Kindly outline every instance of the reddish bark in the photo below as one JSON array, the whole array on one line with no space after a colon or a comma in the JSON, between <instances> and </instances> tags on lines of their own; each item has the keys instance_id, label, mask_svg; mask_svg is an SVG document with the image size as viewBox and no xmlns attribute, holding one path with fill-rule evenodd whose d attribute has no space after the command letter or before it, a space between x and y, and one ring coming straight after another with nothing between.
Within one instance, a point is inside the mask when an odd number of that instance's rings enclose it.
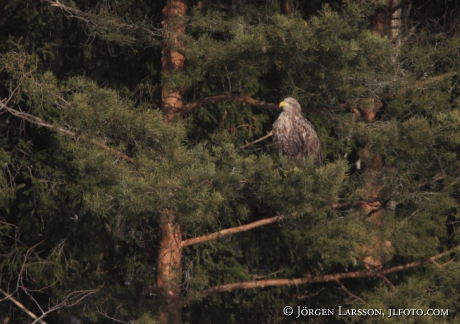
<instances>
[{"instance_id":1,"label":"reddish bark","mask_svg":"<svg viewBox=\"0 0 460 324\"><path fill-rule=\"evenodd\" d=\"M280 3L280 12L283 14L290 14L293 12L294 8L294 6L291 0L281 0Z\"/></svg>"},{"instance_id":2,"label":"reddish bark","mask_svg":"<svg viewBox=\"0 0 460 324\"><path fill-rule=\"evenodd\" d=\"M161 214L160 233L160 244L158 261L157 284L157 291L160 302L160 308L159 319L161 324L182 324L182 306L180 285L181 283L181 228L177 224L177 220L174 213L166 210Z\"/></svg>"},{"instance_id":3,"label":"reddish bark","mask_svg":"<svg viewBox=\"0 0 460 324\"><path fill-rule=\"evenodd\" d=\"M184 103L180 91L174 88L169 84L169 80L172 73L183 69L185 61L184 55L179 50L184 47L180 38L185 32L185 22L184 18L186 14L188 1L186 0L168 0L166 5L163 10L165 18L162 22L165 34L162 52L162 78L163 82L162 93L162 107L165 121L170 121L183 107Z\"/></svg>"},{"instance_id":4,"label":"reddish bark","mask_svg":"<svg viewBox=\"0 0 460 324\"><path fill-rule=\"evenodd\" d=\"M157 290L160 303L159 319L161 324L182 324L181 277L181 246L182 236L181 229L176 216L173 211L168 210L164 210L161 215L160 220L160 243L158 261L157 284ZM164 29L164 40L162 44L162 104L164 120L170 122L184 106L182 96L179 90L175 88L171 85L170 80L172 74L183 69L185 61L185 56L179 51L184 47L180 37L185 33L185 22L184 18L186 14L188 2L187 0L167 0L166 5L162 11L166 18L161 22Z\"/></svg>"},{"instance_id":5,"label":"reddish bark","mask_svg":"<svg viewBox=\"0 0 460 324\"><path fill-rule=\"evenodd\" d=\"M266 225L285 219L287 217L281 216L272 217L253 222L252 223L231 228L207 235L193 238L182 241L181 247L189 246L195 244L202 243L222 237L228 235L230 235L250 230L254 228Z\"/></svg>"}]
</instances>

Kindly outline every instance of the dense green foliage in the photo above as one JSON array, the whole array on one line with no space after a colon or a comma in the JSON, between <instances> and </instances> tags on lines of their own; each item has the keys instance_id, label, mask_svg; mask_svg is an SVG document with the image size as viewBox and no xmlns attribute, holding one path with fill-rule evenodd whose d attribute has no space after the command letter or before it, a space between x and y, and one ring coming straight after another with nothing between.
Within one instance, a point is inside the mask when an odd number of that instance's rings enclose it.
<instances>
[{"instance_id":1,"label":"dense green foliage","mask_svg":"<svg viewBox=\"0 0 460 324\"><path fill-rule=\"evenodd\" d=\"M370 17L377 7L331 1L294 1L296 9L292 15L280 15L277 1L216 1L200 11L191 0L185 35L181 36L186 63L185 69L161 80L162 9L166 1L62 1L75 11L69 13L40 0L26 6L22 0L0 1L0 163L0 287L37 315L69 297L67 304L45 317L47 323L63 323L75 315L86 323L113 323L112 317L127 322L154 323L159 302L147 288L155 283L159 237L158 223L161 211L169 210L176 215L184 240L278 215L286 216L284 221L183 249L183 295L189 302L184 308L184 321L191 323L271 323L296 321L281 314L284 305L314 308L449 308L449 317L399 317L398 323L458 322L459 267L456 260L441 267L454 253L430 265L387 275L385 279L373 277L328 283L243 290L203 297L203 290L220 284L260 279L297 278L365 269L364 258L370 254L387 268L421 260L457 246L456 219L459 208L460 90L458 85L460 40L451 27L454 18L442 20L424 5L416 6L413 27L400 44L370 31ZM241 150L240 146L269 132L278 113L232 101L201 106L174 123L164 123L160 112L161 87L166 83L182 93L186 104L210 96L230 94L275 103L288 96L296 97L305 107L316 107L307 114L317 129L327 164L316 169L311 158L298 163L273 154L269 140ZM0 315L15 323L33 322L30 317L5 298L0 303ZM359 317L316 317L315 322L394 322L393 318ZM380 209L377 221L359 206L378 200ZM366 122L362 112L374 107L374 102L384 103L373 120ZM96 290L82 300L68 292ZM460 9L449 3L451 13Z\"/></svg>"}]
</instances>

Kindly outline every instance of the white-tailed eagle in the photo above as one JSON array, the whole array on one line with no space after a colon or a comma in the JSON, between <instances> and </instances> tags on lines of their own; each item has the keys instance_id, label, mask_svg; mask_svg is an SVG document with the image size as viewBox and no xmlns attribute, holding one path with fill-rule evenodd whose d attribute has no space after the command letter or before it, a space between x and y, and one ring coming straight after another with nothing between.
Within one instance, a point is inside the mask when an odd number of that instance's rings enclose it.
<instances>
[{"instance_id":1,"label":"white-tailed eagle","mask_svg":"<svg viewBox=\"0 0 460 324\"><path fill-rule=\"evenodd\" d=\"M283 111L273 125L273 129L274 143L279 154L295 159L301 159L312 154L314 156L315 164L317 166L324 163L324 160L320 148L320 143L314 127L308 120L301 115L301 107L298 101L294 98L288 97L281 102L279 106Z\"/></svg>"}]
</instances>

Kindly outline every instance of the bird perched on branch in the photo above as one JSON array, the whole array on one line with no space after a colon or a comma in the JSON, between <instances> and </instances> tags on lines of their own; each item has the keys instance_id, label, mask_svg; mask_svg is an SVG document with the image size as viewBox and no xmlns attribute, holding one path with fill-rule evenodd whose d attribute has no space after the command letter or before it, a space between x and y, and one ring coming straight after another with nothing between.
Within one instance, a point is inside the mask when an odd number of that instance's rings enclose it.
<instances>
[{"instance_id":1,"label":"bird perched on branch","mask_svg":"<svg viewBox=\"0 0 460 324\"><path fill-rule=\"evenodd\" d=\"M288 97L281 102L279 106L283 111L273 125L273 129L274 143L277 149L278 153L294 159L298 160L310 155L314 155L315 165L318 165L325 163L320 149L320 143L314 127L308 120L301 115L301 107L298 101L294 98Z\"/></svg>"}]
</instances>

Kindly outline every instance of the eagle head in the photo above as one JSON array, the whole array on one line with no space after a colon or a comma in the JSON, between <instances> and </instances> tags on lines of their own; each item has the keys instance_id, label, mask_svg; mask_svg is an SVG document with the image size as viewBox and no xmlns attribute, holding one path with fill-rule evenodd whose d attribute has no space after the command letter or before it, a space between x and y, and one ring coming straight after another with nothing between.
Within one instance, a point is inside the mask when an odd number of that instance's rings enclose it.
<instances>
[{"instance_id":1,"label":"eagle head","mask_svg":"<svg viewBox=\"0 0 460 324\"><path fill-rule=\"evenodd\" d=\"M280 104L279 106L281 109L282 107L284 112L298 113L299 115L301 112L301 107L298 101L295 99L291 97L287 97L289 98L285 98Z\"/></svg>"}]
</instances>

